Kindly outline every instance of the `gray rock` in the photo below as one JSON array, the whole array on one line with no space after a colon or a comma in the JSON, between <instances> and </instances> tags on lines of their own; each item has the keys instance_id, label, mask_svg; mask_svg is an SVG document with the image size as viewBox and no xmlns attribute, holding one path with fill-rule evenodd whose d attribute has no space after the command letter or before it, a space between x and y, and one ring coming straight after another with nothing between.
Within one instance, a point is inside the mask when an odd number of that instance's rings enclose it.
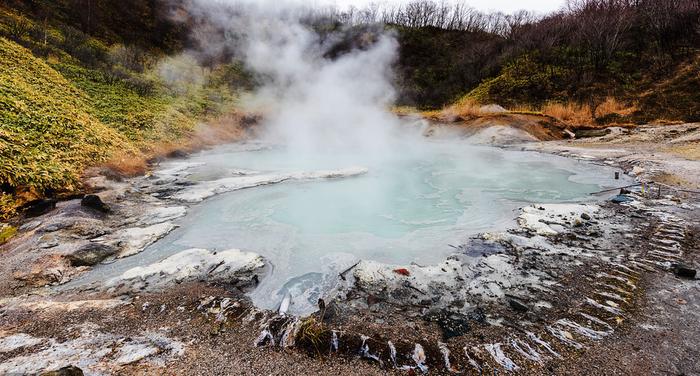
<instances>
[{"instance_id":1,"label":"gray rock","mask_svg":"<svg viewBox=\"0 0 700 376\"><path fill-rule=\"evenodd\" d=\"M634 201L634 199L629 196L625 195L617 195L611 199L611 202L621 204L619 203L624 203Z\"/></svg>"},{"instance_id":2,"label":"gray rock","mask_svg":"<svg viewBox=\"0 0 700 376\"><path fill-rule=\"evenodd\" d=\"M684 278L693 279L697 276L697 271L685 265L681 264L674 264L672 268L674 274L679 277Z\"/></svg>"},{"instance_id":3,"label":"gray rock","mask_svg":"<svg viewBox=\"0 0 700 376\"><path fill-rule=\"evenodd\" d=\"M55 217L44 223L44 224L39 230L40 232L49 233L59 231L68 228L72 227L76 222L77 218L72 217L68 217L61 215Z\"/></svg>"},{"instance_id":4,"label":"gray rock","mask_svg":"<svg viewBox=\"0 0 700 376\"><path fill-rule=\"evenodd\" d=\"M88 239L92 239L112 233L112 229L105 226L103 221L95 219L84 218L84 219L77 220L71 228L71 232L80 237Z\"/></svg>"},{"instance_id":5,"label":"gray rock","mask_svg":"<svg viewBox=\"0 0 700 376\"><path fill-rule=\"evenodd\" d=\"M70 364L69 366L64 367L57 370L41 373L40 376L82 376L84 375L83 371L79 368Z\"/></svg>"},{"instance_id":6,"label":"gray rock","mask_svg":"<svg viewBox=\"0 0 700 376\"><path fill-rule=\"evenodd\" d=\"M33 221L25 223L19 227L19 230L23 232L30 231L35 229L41 225L42 223L41 221L35 220L37 221Z\"/></svg>"},{"instance_id":7,"label":"gray rock","mask_svg":"<svg viewBox=\"0 0 700 376\"><path fill-rule=\"evenodd\" d=\"M49 212L56 208L57 200L53 199L38 199L40 200L35 200L24 205L24 213L26 217L37 217Z\"/></svg>"},{"instance_id":8,"label":"gray rock","mask_svg":"<svg viewBox=\"0 0 700 376\"><path fill-rule=\"evenodd\" d=\"M602 137L607 135L611 133L611 129L607 128L603 129L582 129L574 131L576 138L585 138Z\"/></svg>"},{"instance_id":9,"label":"gray rock","mask_svg":"<svg viewBox=\"0 0 700 376\"><path fill-rule=\"evenodd\" d=\"M515 299L508 299L508 303L511 308L517 312L524 313L528 311L529 309L526 305Z\"/></svg>"},{"instance_id":10,"label":"gray rock","mask_svg":"<svg viewBox=\"0 0 700 376\"><path fill-rule=\"evenodd\" d=\"M37 244L38 247L42 249L48 249L57 247L60 244L56 241L42 241Z\"/></svg>"},{"instance_id":11,"label":"gray rock","mask_svg":"<svg viewBox=\"0 0 700 376\"><path fill-rule=\"evenodd\" d=\"M81 201L81 206L91 208L100 212L107 213L111 211L110 207L102 201L100 197L96 195L86 195Z\"/></svg>"},{"instance_id":12,"label":"gray rock","mask_svg":"<svg viewBox=\"0 0 700 376\"><path fill-rule=\"evenodd\" d=\"M109 245L98 243L87 243L79 248L74 252L67 256L72 266L92 266L97 264L107 258L116 254L118 250L116 247Z\"/></svg>"},{"instance_id":13,"label":"gray rock","mask_svg":"<svg viewBox=\"0 0 700 376\"><path fill-rule=\"evenodd\" d=\"M480 107L479 111L483 113L492 114L505 113L509 112L506 109L501 106L497 104L488 104L490 105L485 105Z\"/></svg>"},{"instance_id":14,"label":"gray rock","mask_svg":"<svg viewBox=\"0 0 700 376\"><path fill-rule=\"evenodd\" d=\"M590 215L586 213L582 213L581 216L581 218L585 220L589 220L591 219Z\"/></svg>"}]
</instances>

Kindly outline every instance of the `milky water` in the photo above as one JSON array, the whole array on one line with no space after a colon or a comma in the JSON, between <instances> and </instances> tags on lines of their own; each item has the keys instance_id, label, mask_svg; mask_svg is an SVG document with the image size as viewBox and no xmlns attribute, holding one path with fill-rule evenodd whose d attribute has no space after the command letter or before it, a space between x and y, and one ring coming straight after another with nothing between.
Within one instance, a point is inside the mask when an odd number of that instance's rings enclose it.
<instances>
[{"instance_id":1,"label":"milky water","mask_svg":"<svg viewBox=\"0 0 700 376\"><path fill-rule=\"evenodd\" d=\"M256 304L274 310L288 292L292 297L291 312L306 313L338 282L338 273L361 259L374 260L397 265L438 263L455 250L450 246L459 244L475 233L504 228L513 223L517 208L524 204L591 200L588 194L613 185L611 169L569 159L543 154L469 145L463 142L422 142L420 149L408 147L391 157L327 152L304 156L288 152L283 148L252 148L248 145L229 145L198 154L190 159L204 164L193 169L189 179L196 181L209 181L245 173L324 170L361 166L369 169L367 174L355 177L304 181L290 181L221 194L190 208L187 216L179 221L179 229L116 269L158 260L176 252L193 247L217 250L236 248L261 254L271 263L271 270L251 296Z\"/></svg>"}]
</instances>

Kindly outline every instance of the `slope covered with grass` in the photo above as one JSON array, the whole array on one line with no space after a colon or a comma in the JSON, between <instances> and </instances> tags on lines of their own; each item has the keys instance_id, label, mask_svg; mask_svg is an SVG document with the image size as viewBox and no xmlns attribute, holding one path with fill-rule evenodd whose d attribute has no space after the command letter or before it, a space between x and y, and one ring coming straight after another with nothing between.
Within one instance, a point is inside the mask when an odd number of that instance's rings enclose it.
<instances>
[{"instance_id":1,"label":"slope covered with grass","mask_svg":"<svg viewBox=\"0 0 700 376\"><path fill-rule=\"evenodd\" d=\"M43 61L33 56L30 51L0 36L0 126L0 181L6 194L20 187L38 191L72 189L78 181L83 168L88 165L106 161L116 148L125 151L133 150L119 132L107 126L91 114L89 97ZM7 202L9 198L4 196L3 201Z\"/></svg>"},{"instance_id":2,"label":"slope covered with grass","mask_svg":"<svg viewBox=\"0 0 700 376\"><path fill-rule=\"evenodd\" d=\"M146 159L198 141L194 137L198 123L233 112L239 87L249 87L250 79L239 64L220 64L203 69L189 56L178 54L166 56L159 47L139 38L141 45L127 44L115 37L99 39L63 21L64 17L38 19L30 13L0 6L0 162L0 219L12 216L18 207L29 200L64 192L72 192L80 187L80 179L87 167L107 165L126 175L144 171Z\"/></svg>"}]
</instances>

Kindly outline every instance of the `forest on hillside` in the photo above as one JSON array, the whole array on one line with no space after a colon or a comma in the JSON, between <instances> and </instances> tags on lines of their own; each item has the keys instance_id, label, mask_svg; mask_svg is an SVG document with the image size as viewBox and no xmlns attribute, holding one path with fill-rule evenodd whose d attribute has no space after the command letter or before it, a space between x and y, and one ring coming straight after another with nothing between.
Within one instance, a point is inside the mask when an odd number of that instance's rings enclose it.
<instances>
[{"instance_id":1,"label":"forest on hillside","mask_svg":"<svg viewBox=\"0 0 700 376\"><path fill-rule=\"evenodd\" d=\"M403 5L375 5L362 9L341 10L331 7L309 10L308 23L322 33L343 31L350 39L381 25L396 32L400 45L400 56L397 63L397 85L400 89L399 104L430 108L441 107L473 91L476 99L508 105L538 105L551 100L574 100L594 106L611 96L630 101L639 99L649 112L645 121L660 115L653 106L660 101L671 106L671 116L691 120L700 116L692 104L698 98L667 98L672 93L656 92L672 88L690 94L683 86L697 84L697 73L678 77L684 67L698 68L697 53L700 46L700 0L570 0L558 12L542 15L522 11L511 14L481 12L462 3L419 0ZM6 4L45 22L61 23L102 39L167 53L194 46L188 30L195 26L187 14L182 14L185 0L162 0L113 2L96 0L28 1L6 1ZM205 64L221 63L231 56L206 56ZM86 55L83 60L100 60ZM88 55L89 51L76 51Z\"/></svg>"},{"instance_id":2,"label":"forest on hillside","mask_svg":"<svg viewBox=\"0 0 700 376\"><path fill-rule=\"evenodd\" d=\"M128 174L143 173L146 159L180 146L182 139L190 140L201 118L215 119L234 110L238 94L253 89L260 79L238 59L236 50L223 42L218 50L203 48L197 31L206 30L206 38L226 39L226 29L187 11L188 0L127 0L118 2L103 0L0 0L1 77L0 90L1 153L6 162L0 169L0 207L9 213L21 202L56 191L72 190L86 166L106 163ZM403 5L340 9L332 7L301 9L303 24L316 32L329 60L376 41L379 34L392 33L398 42L398 54L394 66L397 106L439 111L456 103L468 106L496 103L512 111L544 114L562 120L569 126L700 120L700 0L570 0L559 11L543 15L523 11L510 14L481 12L463 3L418 0ZM127 151L132 157L119 156L114 150ZM231 1L220 6L233 7Z\"/></svg>"}]
</instances>

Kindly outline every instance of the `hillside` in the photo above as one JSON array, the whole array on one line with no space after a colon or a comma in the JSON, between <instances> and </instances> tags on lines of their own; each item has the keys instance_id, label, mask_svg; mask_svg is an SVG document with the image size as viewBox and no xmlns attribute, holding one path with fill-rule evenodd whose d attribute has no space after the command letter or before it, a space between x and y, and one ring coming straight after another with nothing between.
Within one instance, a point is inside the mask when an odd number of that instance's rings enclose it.
<instances>
[{"instance_id":1,"label":"hillside","mask_svg":"<svg viewBox=\"0 0 700 376\"><path fill-rule=\"evenodd\" d=\"M188 17L184 1L113 2L101 0L19 1L0 1L0 36L2 40L2 108L0 128L3 164L0 176L0 209L5 217L27 200L76 189L86 167L108 165L124 175L144 172L146 158L193 144L198 123L235 112L238 92L253 88L256 79L234 60L232 48L208 49L193 37L194 30L205 30L212 40L226 39L225 30ZM514 113L554 118L570 129L613 124L633 125L660 120L668 122L700 120L698 89L700 82L700 4L691 0L669 2L581 0L560 11L540 17L523 11L512 15L482 13L468 7L419 1L397 8L381 8L353 13L333 11L309 16L308 24L325 37L318 42L332 44L326 57L331 60L373 39L377 33L392 33L400 44L394 68L398 105L443 112L438 118L478 118L480 106L495 103Z\"/></svg>"},{"instance_id":2,"label":"hillside","mask_svg":"<svg viewBox=\"0 0 700 376\"><path fill-rule=\"evenodd\" d=\"M245 75L236 64L223 65L205 71L183 55L165 56L155 44L150 49L113 41L121 39L103 29L103 38L96 38L62 22L43 23L32 18L33 14L0 7L0 104L0 136L2 165L0 169L0 217L11 216L22 203L41 197L73 192L80 187L80 178L88 166L108 165L118 174L142 173L147 158L198 142L195 136L197 125L201 120L214 118L232 112L238 83L245 84ZM163 78L173 74L179 79L170 81ZM227 128L236 124L219 124Z\"/></svg>"},{"instance_id":3,"label":"hillside","mask_svg":"<svg viewBox=\"0 0 700 376\"><path fill-rule=\"evenodd\" d=\"M75 187L83 168L88 165L107 161L116 148L127 151L136 152L128 144L125 138L114 129L107 126L91 114L88 96L42 60L36 58L26 49L4 38L0 38L0 48L3 52L0 57L0 157L4 161L0 167L0 178L4 191L1 202L6 206L11 198L6 196L18 187L39 191L70 190Z\"/></svg>"}]
</instances>

